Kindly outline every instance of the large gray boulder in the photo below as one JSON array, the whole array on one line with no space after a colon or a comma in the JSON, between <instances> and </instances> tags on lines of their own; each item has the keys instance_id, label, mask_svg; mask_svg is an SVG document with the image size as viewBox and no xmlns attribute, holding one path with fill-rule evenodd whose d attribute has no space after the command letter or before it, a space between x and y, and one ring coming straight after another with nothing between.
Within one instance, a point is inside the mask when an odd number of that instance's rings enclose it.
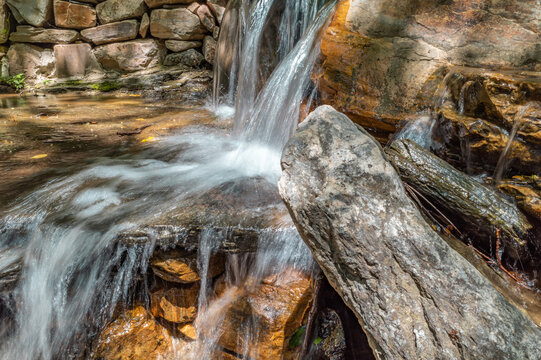
<instances>
[{"instance_id":1,"label":"large gray boulder","mask_svg":"<svg viewBox=\"0 0 541 360\"><path fill-rule=\"evenodd\" d=\"M456 252L426 223L418 209L408 197L398 175L375 140L346 117L329 106L322 106L311 113L285 148L282 160L283 174L279 182L280 193L287 205L297 227L329 281L356 315L368 337L376 357L381 359L541 359L541 330L519 310L508 302L474 267Z\"/></svg>"},{"instance_id":2,"label":"large gray boulder","mask_svg":"<svg viewBox=\"0 0 541 360\"><path fill-rule=\"evenodd\" d=\"M7 3L16 19L20 22L24 21L31 25L39 27L44 25L48 22L52 20L53 10L53 5L52 7L53 0L7 0Z\"/></svg>"}]
</instances>

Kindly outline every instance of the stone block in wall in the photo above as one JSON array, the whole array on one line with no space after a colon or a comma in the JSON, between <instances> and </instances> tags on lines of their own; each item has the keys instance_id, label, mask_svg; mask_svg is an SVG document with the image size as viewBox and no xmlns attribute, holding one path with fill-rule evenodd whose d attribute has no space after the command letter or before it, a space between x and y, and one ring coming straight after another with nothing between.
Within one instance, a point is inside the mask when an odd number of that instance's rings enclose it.
<instances>
[{"instance_id":1,"label":"stone block in wall","mask_svg":"<svg viewBox=\"0 0 541 360\"><path fill-rule=\"evenodd\" d=\"M29 44L18 43L11 46L8 51L7 56L9 61L10 75L14 76L21 73L25 74L26 80L30 82L35 82L50 77L54 74L55 66L53 51L50 49L45 49L38 46Z\"/></svg>"},{"instance_id":2,"label":"stone block in wall","mask_svg":"<svg viewBox=\"0 0 541 360\"><path fill-rule=\"evenodd\" d=\"M190 49L183 52L170 54L165 58L164 65L168 66L181 65L185 65L191 67L197 67L201 65L205 59L203 55L198 51L194 49Z\"/></svg>"},{"instance_id":3,"label":"stone block in wall","mask_svg":"<svg viewBox=\"0 0 541 360\"><path fill-rule=\"evenodd\" d=\"M125 42L102 45L95 48L93 52L96 58L104 69L122 72L131 72L146 69L158 65L163 62L167 50L160 42L154 39L142 39Z\"/></svg>"},{"instance_id":4,"label":"stone block in wall","mask_svg":"<svg viewBox=\"0 0 541 360\"><path fill-rule=\"evenodd\" d=\"M164 5L183 4L189 4L193 2L193 0L145 0L145 1L148 6L148 7L153 8L159 7Z\"/></svg>"},{"instance_id":5,"label":"stone block in wall","mask_svg":"<svg viewBox=\"0 0 541 360\"><path fill-rule=\"evenodd\" d=\"M139 30L139 25L137 20L126 20L124 21L111 23L87 29L81 31L81 35L84 40L91 42L97 45L100 45L122 41L131 40L136 38Z\"/></svg>"},{"instance_id":6,"label":"stone block in wall","mask_svg":"<svg viewBox=\"0 0 541 360\"><path fill-rule=\"evenodd\" d=\"M5 43L9 40L10 28L9 15L9 11L5 0L0 0L0 44L4 44Z\"/></svg>"},{"instance_id":7,"label":"stone block in wall","mask_svg":"<svg viewBox=\"0 0 541 360\"><path fill-rule=\"evenodd\" d=\"M20 24L23 20L24 21L31 25L39 27L43 26L52 20L53 9L52 4L52 0L7 0L6 2L12 11L14 16Z\"/></svg>"},{"instance_id":8,"label":"stone block in wall","mask_svg":"<svg viewBox=\"0 0 541 360\"><path fill-rule=\"evenodd\" d=\"M104 24L128 19L139 18L146 12L147 8L144 0L106 0L96 6L97 15L101 23Z\"/></svg>"},{"instance_id":9,"label":"stone block in wall","mask_svg":"<svg viewBox=\"0 0 541 360\"><path fill-rule=\"evenodd\" d=\"M202 40L207 31L201 23L199 17L188 10L183 8L169 10L163 9L153 10L150 19L150 31L152 36L162 39L185 40Z\"/></svg>"},{"instance_id":10,"label":"stone block in wall","mask_svg":"<svg viewBox=\"0 0 541 360\"><path fill-rule=\"evenodd\" d=\"M212 33L216 25L214 16L209 8L206 5L202 5L197 8L196 13L204 27L210 32Z\"/></svg>"},{"instance_id":11,"label":"stone block in wall","mask_svg":"<svg viewBox=\"0 0 541 360\"><path fill-rule=\"evenodd\" d=\"M36 43L49 43L53 44L62 43L70 43L79 39L79 32L74 30L60 29L52 29L38 28L26 25L22 25L16 27L16 32L13 32L10 36L10 40L13 42Z\"/></svg>"},{"instance_id":12,"label":"stone block in wall","mask_svg":"<svg viewBox=\"0 0 541 360\"><path fill-rule=\"evenodd\" d=\"M92 48L90 44L81 43L79 44L63 44L54 46L54 55L56 72L56 76L59 78L80 77L85 75L89 69L97 66L96 61L92 53Z\"/></svg>"},{"instance_id":13,"label":"stone block in wall","mask_svg":"<svg viewBox=\"0 0 541 360\"><path fill-rule=\"evenodd\" d=\"M193 41L171 40L165 40L165 45L170 51L175 52L181 52L194 48L198 48L202 46L202 42L200 41Z\"/></svg>"},{"instance_id":14,"label":"stone block in wall","mask_svg":"<svg viewBox=\"0 0 541 360\"><path fill-rule=\"evenodd\" d=\"M204 39L203 44L203 54L206 61L211 64L214 64L214 60L216 51L216 47L217 43L214 39L214 38L210 36L206 36Z\"/></svg>"},{"instance_id":15,"label":"stone block in wall","mask_svg":"<svg viewBox=\"0 0 541 360\"><path fill-rule=\"evenodd\" d=\"M96 10L91 6L73 3L66 1L54 0L54 17L56 26L64 28L75 29L83 29L96 26Z\"/></svg>"},{"instance_id":16,"label":"stone block in wall","mask_svg":"<svg viewBox=\"0 0 541 360\"><path fill-rule=\"evenodd\" d=\"M139 32L142 38L146 38L147 36L150 25L150 18L148 14L149 13L145 13L142 18L141 21Z\"/></svg>"},{"instance_id":17,"label":"stone block in wall","mask_svg":"<svg viewBox=\"0 0 541 360\"><path fill-rule=\"evenodd\" d=\"M220 23L220 26L224 15L227 3L225 0L207 0L207 5L213 13L219 25Z\"/></svg>"}]
</instances>

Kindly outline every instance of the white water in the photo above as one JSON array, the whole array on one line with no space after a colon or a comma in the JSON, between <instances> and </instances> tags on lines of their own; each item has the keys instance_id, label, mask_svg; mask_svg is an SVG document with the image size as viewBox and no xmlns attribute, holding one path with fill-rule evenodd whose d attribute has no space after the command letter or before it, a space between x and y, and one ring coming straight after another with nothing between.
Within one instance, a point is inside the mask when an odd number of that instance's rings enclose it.
<instances>
[{"instance_id":1,"label":"white water","mask_svg":"<svg viewBox=\"0 0 541 360\"><path fill-rule=\"evenodd\" d=\"M144 278L155 241L137 245L127 245L117 241L119 234L134 229L166 211L182 208L184 199L213 189L227 182L256 177L275 185L280 174L279 160L282 148L298 122L300 102L309 88L310 72L318 54L318 32L332 11L330 4L315 18L319 2L288 0L286 16L278 28L286 34L276 51L281 58L264 85L252 86L247 83L255 79L245 66L259 67L261 36L277 1L261 0L254 2L248 39L240 38L244 56L252 48L254 57L239 65L239 85L235 92L237 100L235 127L240 138L214 132L206 128L193 128L150 145L145 151L112 159L98 159L79 172L51 181L1 214L0 230L3 234L0 244L0 254L10 254L0 258L0 271L22 257L23 265L21 279L12 294L17 306L13 310L16 315L15 322L0 330L0 358L22 360L88 358L91 342L112 317L117 305L130 305L138 295L145 299ZM290 221L284 228L263 230L260 235L260 250L249 268L240 260L234 271L229 272L227 280L232 289L225 294L234 294L236 289L245 289L271 271L279 272L286 268L311 269L312 259ZM215 327L223 309L232 298L227 295L213 302L207 301L207 287L202 284L198 331ZM200 256L200 271L206 272L210 255L215 249L212 234L203 232ZM203 358L215 345L218 333L193 347L192 358ZM189 356L184 348L177 358ZM248 273L252 282L245 283ZM229 258L230 267L235 261ZM314 17L314 24L307 26Z\"/></svg>"}]
</instances>

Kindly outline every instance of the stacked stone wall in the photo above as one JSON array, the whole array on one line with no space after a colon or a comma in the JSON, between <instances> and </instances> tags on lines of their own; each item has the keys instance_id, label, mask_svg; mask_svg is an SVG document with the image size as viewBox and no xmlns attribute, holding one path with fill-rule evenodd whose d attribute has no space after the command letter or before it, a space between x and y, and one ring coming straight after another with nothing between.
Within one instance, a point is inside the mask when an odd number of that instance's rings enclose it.
<instances>
[{"instance_id":1,"label":"stacked stone wall","mask_svg":"<svg viewBox=\"0 0 541 360\"><path fill-rule=\"evenodd\" d=\"M3 77L12 76L23 73L30 84L54 79L65 79L104 76L111 73L124 74L161 67L209 68L213 62L218 35L227 0L10 0L0 0L0 53Z\"/></svg>"}]
</instances>

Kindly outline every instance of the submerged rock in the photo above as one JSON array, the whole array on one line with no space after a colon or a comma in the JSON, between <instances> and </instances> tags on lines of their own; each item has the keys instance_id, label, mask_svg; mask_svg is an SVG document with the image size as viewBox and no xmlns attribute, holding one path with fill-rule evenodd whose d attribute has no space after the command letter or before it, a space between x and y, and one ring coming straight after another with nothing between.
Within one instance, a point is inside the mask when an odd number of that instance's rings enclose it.
<instances>
[{"instance_id":1,"label":"submerged rock","mask_svg":"<svg viewBox=\"0 0 541 360\"><path fill-rule=\"evenodd\" d=\"M452 249L425 221L419 211L408 197L396 171L386 160L382 150L374 138L358 128L344 115L327 106L322 106L310 114L286 147L282 159L283 173L279 183L280 192L301 234L329 281L356 315L368 338L374 353L381 359L491 359L503 358L537 359L541 357L541 330L519 310L508 302L473 266Z\"/></svg>"}]
</instances>

